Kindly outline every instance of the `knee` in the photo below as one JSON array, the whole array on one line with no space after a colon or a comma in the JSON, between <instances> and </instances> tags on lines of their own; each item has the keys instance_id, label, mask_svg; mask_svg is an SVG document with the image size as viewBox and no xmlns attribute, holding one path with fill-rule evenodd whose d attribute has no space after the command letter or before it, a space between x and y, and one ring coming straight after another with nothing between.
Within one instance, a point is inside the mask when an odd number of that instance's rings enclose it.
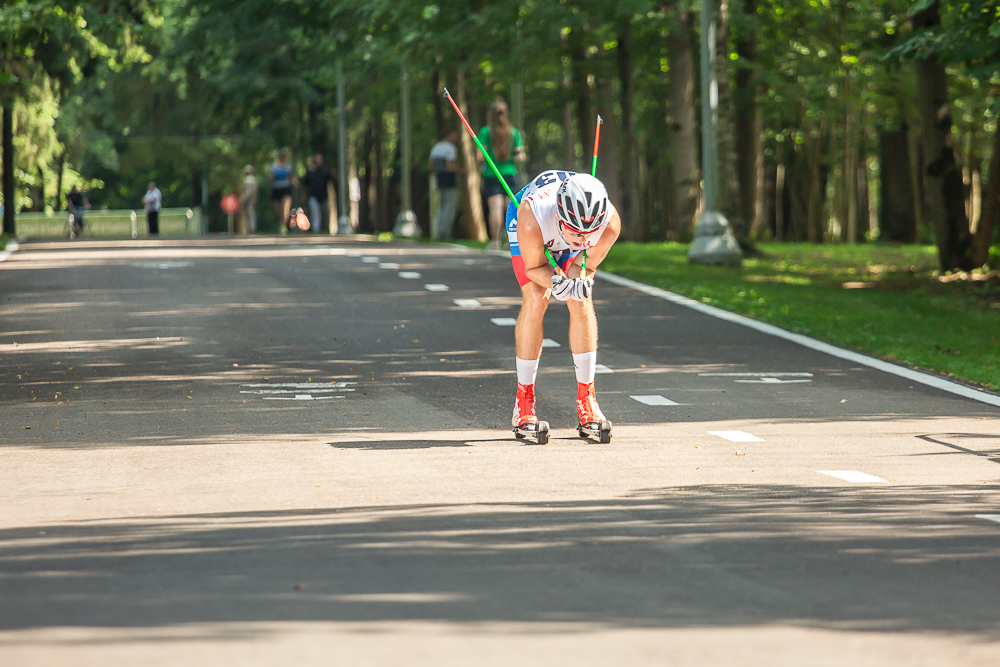
<instances>
[{"instance_id":1,"label":"knee","mask_svg":"<svg viewBox=\"0 0 1000 667\"><path fill-rule=\"evenodd\" d=\"M537 289L526 290L524 295L523 304L523 309L531 314L540 316L544 314L549 303L549 292L538 287Z\"/></svg>"}]
</instances>

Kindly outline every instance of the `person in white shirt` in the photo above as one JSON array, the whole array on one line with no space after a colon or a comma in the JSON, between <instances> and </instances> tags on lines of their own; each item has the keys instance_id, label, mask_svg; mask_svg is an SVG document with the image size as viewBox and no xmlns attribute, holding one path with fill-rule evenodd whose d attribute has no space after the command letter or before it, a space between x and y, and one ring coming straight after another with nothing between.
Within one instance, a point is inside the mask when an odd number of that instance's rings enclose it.
<instances>
[{"instance_id":1,"label":"person in white shirt","mask_svg":"<svg viewBox=\"0 0 1000 667\"><path fill-rule=\"evenodd\" d=\"M435 221L432 227L432 238L436 240L450 238L457 207L457 187L455 162L457 158L457 150L455 145L458 135L456 128L451 128L446 133L443 140L433 146L430 153L430 170L436 174L437 187L440 195L440 203Z\"/></svg>"},{"instance_id":2,"label":"person in white shirt","mask_svg":"<svg viewBox=\"0 0 1000 667\"><path fill-rule=\"evenodd\" d=\"M159 232L158 223L158 215L162 207L162 193L156 186L155 182L150 181L146 192L142 199L146 214L149 233L150 236L157 236Z\"/></svg>"}]
</instances>

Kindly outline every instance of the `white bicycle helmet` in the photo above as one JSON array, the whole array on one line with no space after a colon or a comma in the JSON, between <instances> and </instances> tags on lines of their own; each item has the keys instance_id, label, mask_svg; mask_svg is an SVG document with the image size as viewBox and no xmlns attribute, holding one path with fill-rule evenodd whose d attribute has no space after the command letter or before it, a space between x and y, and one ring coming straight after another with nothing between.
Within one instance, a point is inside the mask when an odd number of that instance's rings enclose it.
<instances>
[{"instance_id":1,"label":"white bicycle helmet","mask_svg":"<svg viewBox=\"0 0 1000 667\"><path fill-rule=\"evenodd\" d=\"M562 182L556 194L556 207L557 215L561 222L571 230L581 234L587 234L597 231L605 226L610 218L610 206L606 189L602 182L593 176L578 173L570 176Z\"/></svg>"}]
</instances>

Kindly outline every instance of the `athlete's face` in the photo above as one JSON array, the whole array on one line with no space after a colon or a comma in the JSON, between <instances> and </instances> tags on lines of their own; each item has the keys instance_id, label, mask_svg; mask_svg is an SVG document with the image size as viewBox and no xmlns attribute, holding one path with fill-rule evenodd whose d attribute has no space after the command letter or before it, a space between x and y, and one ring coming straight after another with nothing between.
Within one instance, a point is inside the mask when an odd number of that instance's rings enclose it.
<instances>
[{"instance_id":1,"label":"athlete's face","mask_svg":"<svg viewBox=\"0 0 1000 667\"><path fill-rule=\"evenodd\" d=\"M584 248L589 247L590 244L588 240L589 234L580 233L572 229L560 220L560 232L565 241L572 246L579 248Z\"/></svg>"}]
</instances>

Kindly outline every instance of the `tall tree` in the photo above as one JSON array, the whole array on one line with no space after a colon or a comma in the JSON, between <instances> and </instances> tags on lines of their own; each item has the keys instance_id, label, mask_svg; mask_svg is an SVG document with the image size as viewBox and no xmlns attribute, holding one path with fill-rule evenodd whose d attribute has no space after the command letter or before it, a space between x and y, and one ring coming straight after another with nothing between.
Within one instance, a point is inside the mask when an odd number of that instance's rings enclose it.
<instances>
[{"instance_id":1,"label":"tall tree","mask_svg":"<svg viewBox=\"0 0 1000 667\"><path fill-rule=\"evenodd\" d=\"M667 49L670 65L670 94L668 124L670 130L671 172L673 211L672 220L679 238L688 237L693 226L700 194L700 179L697 155L698 150L695 99L695 70L693 53L694 15L689 9L687 0L674 0L666 10L674 15L675 21L667 36Z\"/></svg>"}]
</instances>

